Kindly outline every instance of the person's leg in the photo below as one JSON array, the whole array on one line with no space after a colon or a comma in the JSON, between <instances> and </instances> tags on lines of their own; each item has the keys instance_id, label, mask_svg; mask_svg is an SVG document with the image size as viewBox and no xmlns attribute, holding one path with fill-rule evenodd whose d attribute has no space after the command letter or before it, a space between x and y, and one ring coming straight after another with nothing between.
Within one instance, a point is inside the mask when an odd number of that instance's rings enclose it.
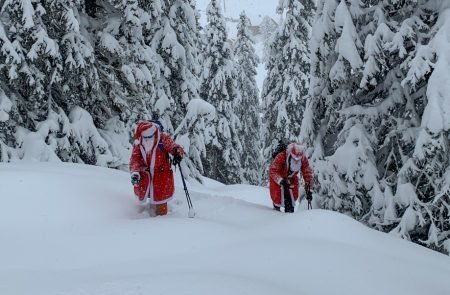
<instances>
[{"instance_id":1,"label":"person's leg","mask_svg":"<svg viewBox=\"0 0 450 295\"><path fill-rule=\"evenodd\" d=\"M164 203L156 205L156 215L159 216L167 215L168 209L167 203Z\"/></svg>"},{"instance_id":2,"label":"person's leg","mask_svg":"<svg viewBox=\"0 0 450 295\"><path fill-rule=\"evenodd\" d=\"M294 207L292 203L292 199L290 194L290 190L286 190L284 196L284 204L285 212L288 213L293 213L294 211Z\"/></svg>"},{"instance_id":3,"label":"person's leg","mask_svg":"<svg viewBox=\"0 0 450 295\"><path fill-rule=\"evenodd\" d=\"M150 204L148 208L148 212L150 217L156 217L157 215L157 205L153 204Z\"/></svg>"}]
</instances>

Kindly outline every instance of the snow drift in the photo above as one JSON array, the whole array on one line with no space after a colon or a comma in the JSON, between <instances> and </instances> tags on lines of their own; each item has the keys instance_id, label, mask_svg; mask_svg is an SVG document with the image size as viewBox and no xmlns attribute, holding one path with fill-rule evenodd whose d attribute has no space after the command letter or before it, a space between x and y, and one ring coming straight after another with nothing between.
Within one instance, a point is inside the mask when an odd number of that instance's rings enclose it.
<instances>
[{"instance_id":1,"label":"snow drift","mask_svg":"<svg viewBox=\"0 0 450 295\"><path fill-rule=\"evenodd\" d=\"M450 258L414 244L367 228L348 217L333 212L318 210L306 211L301 209L290 216L271 210L268 189L244 185L225 186L207 179L204 185L188 183L198 218L187 219L187 207L181 184L177 183L175 200L171 203L169 216L154 218L138 213L127 173L103 168L76 164L52 163L15 163L0 165L0 294L46 294L121 294L367 294L450 294Z\"/></svg>"}]
</instances>

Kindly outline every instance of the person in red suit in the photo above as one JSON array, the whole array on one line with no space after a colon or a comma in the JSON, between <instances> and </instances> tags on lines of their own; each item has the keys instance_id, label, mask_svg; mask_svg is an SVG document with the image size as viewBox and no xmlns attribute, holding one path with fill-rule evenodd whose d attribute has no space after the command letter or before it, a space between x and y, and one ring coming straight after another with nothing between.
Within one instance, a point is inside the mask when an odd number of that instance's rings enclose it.
<instances>
[{"instance_id":1,"label":"person in red suit","mask_svg":"<svg viewBox=\"0 0 450 295\"><path fill-rule=\"evenodd\" d=\"M298 199L299 195L299 174L301 171L305 184L305 189L308 200L311 197L311 191L313 183L313 174L306 156L304 147L296 143L292 143L288 145L286 149L278 153L272 163L269 170L270 183L269 183L271 199L275 210L280 211L280 207L284 207L285 212L291 213L294 212L295 203Z\"/></svg>"},{"instance_id":2,"label":"person in red suit","mask_svg":"<svg viewBox=\"0 0 450 295\"><path fill-rule=\"evenodd\" d=\"M177 166L184 156L184 151L182 147L174 142L162 129L158 122L147 121L143 121L138 123L135 134L130 164L131 181L134 186L134 192L136 196L143 205L149 204L151 215L166 215L168 210L167 203L173 196L174 192L174 179L169 154L173 155L172 163Z\"/></svg>"}]
</instances>

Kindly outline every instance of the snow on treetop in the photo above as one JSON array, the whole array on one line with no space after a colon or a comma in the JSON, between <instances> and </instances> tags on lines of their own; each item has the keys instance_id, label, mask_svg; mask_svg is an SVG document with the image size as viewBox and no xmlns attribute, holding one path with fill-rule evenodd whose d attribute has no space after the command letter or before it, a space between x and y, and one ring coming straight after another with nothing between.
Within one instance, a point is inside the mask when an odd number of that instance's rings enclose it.
<instances>
[{"instance_id":1,"label":"snow on treetop","mask_svg":"<svg viewBox=\"0 0 450 295\"><path fill-rule=\"evenodd\" d=\"M276 9L278 2L277 0L247 0L243 1L237 0L220 0L217 2L221 3L222 11L224 15L230 22L227 27L232 38L236 35L236 23L238 22L240 14L244 11L251 21L251 25L258 25L261 23L265 16L269 16L275 19L277 19ZM211 0L197 0L197 9L201 11L202 15L200 22L204 27L206 24L206 9L210 1Z\"/></svg>"},{"instance_id":2,"label":"snow on treetop","mask_svg":"<svg viewBox=\"0 0 450 295\"><path fill-rule=\"evenodd\" d=\"M12 103L6 95L3 90L0 89L0 122L4 122L8 120L9 120L9 114L8 114L11 109L12 105Z\"/></svg>"}]
</instances>

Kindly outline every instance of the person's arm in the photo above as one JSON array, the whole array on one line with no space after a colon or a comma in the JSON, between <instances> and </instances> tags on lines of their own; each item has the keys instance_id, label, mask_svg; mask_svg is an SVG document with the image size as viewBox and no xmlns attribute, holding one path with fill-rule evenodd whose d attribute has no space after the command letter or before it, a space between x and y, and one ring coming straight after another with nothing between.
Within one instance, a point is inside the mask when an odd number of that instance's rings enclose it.
<instances>
[{"instance_id":1,"label":"person's arm","mask_svg":"<svg viewBox=\"0 0 450 295\"><path fill-rule=\"evenodd\" d=\"M184 156L184 149L179 145L174 142L167 134L163 133L162 134L162 142L165 149L172 155L173 155L177 154L182 157Z\"/></svg>"},{"instance_id":2,"label":"person's arm","mask_svg":"<svg viewBox=\"0 0 450 295\"><path fill-rule=\"evenodd\" d=\"M279 153L275 158L270 167L269 172L269 177L273 180L278 184L280 185L283 179L284 179L283 174L283 168L285 160L285 153Z\"/></svg>"},{"instance_id":3,"label":"person's arm","mask_svg":"<svg viewBox=\"0 0 450 295\"><path fill-rule=\"evenodd\" d=\"M137 173L145 171L145 164L142 157L141 151L139 147L139 144L133 144L132 152L130 160L130 165L129 170L130 168L130 173Z\"/></svg>"},{"instance_id":4,"label":"person's arm","mask_svg":"<svg viewBox=\"0 0 450 295\"><path fill-rule=\"evenodd\" d=\"M129 168L131 176L131 182L133 185L137 185L140 181L142 176L141 175L145 170L146 168L145 163L140 150L139 144L133 144L132 154L131 155Z\"/></svg>"}]
</instances>

